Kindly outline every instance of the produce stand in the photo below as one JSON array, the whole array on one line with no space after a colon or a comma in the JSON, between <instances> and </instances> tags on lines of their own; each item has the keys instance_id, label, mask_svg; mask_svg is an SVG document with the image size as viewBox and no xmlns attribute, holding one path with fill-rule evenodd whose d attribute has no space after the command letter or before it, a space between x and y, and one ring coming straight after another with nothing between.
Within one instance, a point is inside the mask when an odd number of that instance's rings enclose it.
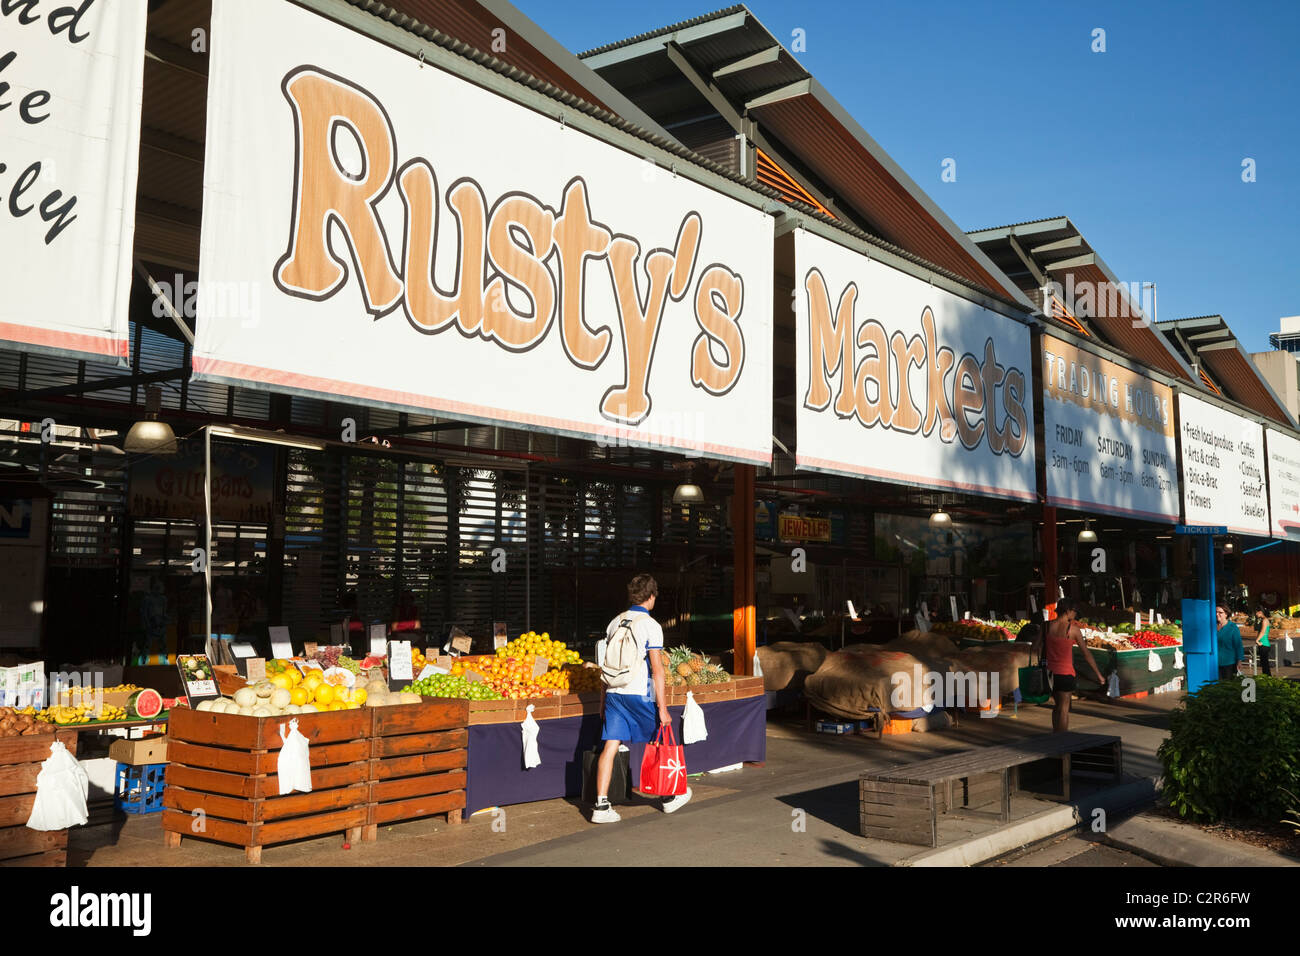
<instances>
[{"instance_id":1,"label":"produce stand","mask_svg":"<svg viewBox=\"0 0 1300 956\"><path fill-rule=\"evenodd\" d=\"M467 811L574 796L582 792L583 755L598 745L602 728L599 692L536 700L476 701L470 704ZM708 739L685 747L685 759L691 773L744 763L762 763L766 755L766 700L761 677L747 677L723 683L667 688L674 730L680 741L686 690L693 692L705 715ZM520 726L529 703L534 704L533 718L539 722L538 748L542 765L529 770L524 769ZM633 786L639 786L639 768L645 744L628 744Z\"/></svg>"},{"instance_id":2,"label":"produce stand","mask_svg":"<svg viewBox=\"0 0 1300 956\"><path fill-rule=\"evenodd\" d=\"M469 702L458 700L437 700L419 704L391 706L360 711L372 714L372 747L368 774L370 795L364 839L376 840L379 825L437 814L446 814L449 823L459 823L466 801Z\"/></svg>"},{"instance_id":3,"label":"produce stand","mask_svg":"<svg viewBox=\"0 0 1300 956\"><path fill-rule=\"evenodd\" d=\"M370 816L373 710L364 709L298 716L298 730L309 740L313 791L279 796L277 769L278 752L282 745L278 727L285 719L190 711L177 707L170 724L162 827L167 847L179 847L183 836L204 838L244 848L247 862L260 863L262 846L345 831L350 839L359 840Z\"/></svg>"},{"instance_id":4,"label":"produce stand","mask_svg":"<svg viewBox=\"0 0 1300 956\"><path fill-rule=\"evenodd\" d=\"M1150 691L1186 675L1186 663L1182 669L1175 669L1175 652L1182 649L1180 645L1147 649L1117 650L1088 648L1103 676L1108 678L1112 671L1118 671L1120 696L1124 697ZM1090 677L1091 670L1083 658L1080 650L1077 646L1073 648L1075 670L1078 677L1078 686L1080 690L1090 691L1099 689L1095 680ZM1161 661L1162 669L1154 672L1148 669L1148 654L1153 650Z\"/></svg>"},{"instance_id":5,"label":"produce stand","mask_svg":"<svg viewBox=\"0 0 1300 956\"><path fill-rule=\"evenodd\" d=\"M29 829L26 825L35 802L37 777L53 743L59 740L75 754L76 736L67 729L21 736L0 738L0 867L15 866L66 867L67 830L41 831Z\"/></svg>"}]
</instances>

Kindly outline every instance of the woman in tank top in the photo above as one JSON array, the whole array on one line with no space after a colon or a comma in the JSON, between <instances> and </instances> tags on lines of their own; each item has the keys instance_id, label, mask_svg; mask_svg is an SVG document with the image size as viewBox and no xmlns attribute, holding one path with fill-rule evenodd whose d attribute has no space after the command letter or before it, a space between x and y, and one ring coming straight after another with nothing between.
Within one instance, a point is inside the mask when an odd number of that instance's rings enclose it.
<instances>
[{"instance_id":1,"label":"woman in tank top","mask_svg":"<svg viewBox=\"0 0 1300 956\"><path fill-rule=\"evenodd\" d=\"M1052 677L1052 689L1054 702L1053 731L1061 734L1068 731L1071 696L1077 685L1077 678L1073 661L1073 647L1079 646L1099 685L1105 688L1106 682L1087 646L1077 622L1077 609L1073 601L1062 601L1057 604L1057 617L1047 623L1043 633L1044 650L1043 654Z\"/></svg>"}]
</instances>

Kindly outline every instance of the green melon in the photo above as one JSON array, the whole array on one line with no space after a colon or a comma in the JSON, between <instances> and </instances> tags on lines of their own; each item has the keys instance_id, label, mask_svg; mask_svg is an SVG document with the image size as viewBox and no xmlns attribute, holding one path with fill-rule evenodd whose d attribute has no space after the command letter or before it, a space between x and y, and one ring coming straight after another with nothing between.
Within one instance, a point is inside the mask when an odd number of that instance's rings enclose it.
<instances>
[{"instance_id":1,"label":"green melon","mask_svg":"<svg viewBox=\"0 0 1300 956\"><path fill-rule=\"evenodd\" d=\"M161 696L157 691L149 689L143 689L132 694L125 705L125 709L129 719L154 719L164 710Z\"/></svg>"}]
</instances>

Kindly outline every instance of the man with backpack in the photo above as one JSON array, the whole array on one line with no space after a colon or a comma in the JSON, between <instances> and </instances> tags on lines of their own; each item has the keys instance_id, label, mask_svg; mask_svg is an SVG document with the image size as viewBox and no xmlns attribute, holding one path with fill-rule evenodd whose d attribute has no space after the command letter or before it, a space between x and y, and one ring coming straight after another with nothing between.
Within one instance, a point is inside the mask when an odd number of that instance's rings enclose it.
<instances>
[{"instance_id":1,"label":"man with backpack","mask_svg":"<svg viewBox=\"0 0 1300 956\"><path fill-rule=\"evenodd\" d=\"M663 662L659 652L663 647L663 629L650 615L657 597L657 582L649 574L638 574L627 585L629 609L615 617L607 628L605 646L599 661L605 686L603 739L605 743L597 764L596 799L591 818L592 823L617 823L621 818L609 803L608 794L616 756L623 741L650 743L660 725L670 725ZM689 787L683 795L664 799L661 809L670 814L685 805L693 795Z\"/></svg>"}]
</instances>

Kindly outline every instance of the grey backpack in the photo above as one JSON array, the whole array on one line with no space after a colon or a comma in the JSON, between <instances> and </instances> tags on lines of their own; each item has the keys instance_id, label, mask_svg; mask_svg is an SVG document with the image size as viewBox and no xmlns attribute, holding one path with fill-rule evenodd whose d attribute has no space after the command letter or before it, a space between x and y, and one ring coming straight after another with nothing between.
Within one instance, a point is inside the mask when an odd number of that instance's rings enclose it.
<instances>
[{"instance_id":1,"label":"grey backpack","mask_svg":"<svg viewBox=\"0 0 1300 956\"><path fill-rule=\"evenodd\" d=\"M641 657L636 639L632 629L632 618L623 618L606 643L603 657L600 662L603 684L608 688L623 688L631 682Z\"/></svg>"}]
</instances>

